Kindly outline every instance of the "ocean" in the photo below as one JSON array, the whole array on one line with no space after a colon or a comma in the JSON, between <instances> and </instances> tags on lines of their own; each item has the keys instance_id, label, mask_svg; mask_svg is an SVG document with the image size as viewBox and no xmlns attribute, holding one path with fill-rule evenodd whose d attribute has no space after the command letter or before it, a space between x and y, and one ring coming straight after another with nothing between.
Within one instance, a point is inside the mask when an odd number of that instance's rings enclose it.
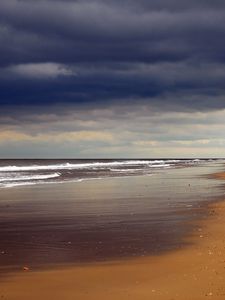
<instances>
[{"instance_id":1,"label":"ocean","mask_svg":"<svg viewBox=\"0 0 225 300\"><path fill-rule=\"evenodd\" d=\"M185 159L181 160L175 159L159 159L155 160L143 159L136 159L129 160L125 159L115 160L76 160L71 159L65 160L29 160L0 160L0 187L12 187L22 185L30 185L48 183L79 182L85 180L98 179L102 179L110 177L115 177L153 175L159 171L166 169L186 167L191 166L198 165L205 162L209 162L213 160Z\"/></svg>"}]
</instances>

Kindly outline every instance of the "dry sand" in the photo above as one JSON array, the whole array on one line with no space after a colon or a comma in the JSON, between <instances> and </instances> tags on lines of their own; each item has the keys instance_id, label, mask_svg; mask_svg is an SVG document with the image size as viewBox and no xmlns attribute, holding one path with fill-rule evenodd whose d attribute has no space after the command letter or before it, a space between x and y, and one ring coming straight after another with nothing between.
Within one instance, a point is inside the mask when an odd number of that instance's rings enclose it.
<instances>
[{"instance_id":1,"label":"dry sand","mask_svg":"<svg viewBox=\"0 0 225 300\"><path fill-rule=\"evenodd\" d=\"M211 205L209 208L209 215L206 219L199 221L196 230L186 240L191 243L184 248L159 256L129 260L117 262L96 264L83 266L78 266L57 270L36 272L32 272L32 270L19 272L0 279L0 299L19 300L39 300L43 299L66 300L101 300L148 299L166 299L170 300L175 299L184 300L199 299L225 299L225 201Z\"/></svg>"}]
</instances>

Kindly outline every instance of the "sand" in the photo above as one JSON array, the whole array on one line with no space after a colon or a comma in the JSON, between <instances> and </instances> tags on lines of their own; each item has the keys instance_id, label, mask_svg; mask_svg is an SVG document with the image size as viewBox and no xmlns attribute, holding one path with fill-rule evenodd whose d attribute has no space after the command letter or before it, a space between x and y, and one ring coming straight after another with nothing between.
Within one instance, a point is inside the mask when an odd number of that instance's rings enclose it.
<instances>
[{"instance_id":1,"label":"sand","mask_svg":"<svg viewBox=\"0 0 225 300\"><path fill-rule=\"evenodd\" d=\"M209 206L209 215L198 223L191 235L186 238L189 245L177 250L163 255L139 258L115 262L102 263L67 267L56 270L34 272L31 270L21 271L0 279L0 299L19 300L61 299L68 300L72 299L85 300L102 300L147 299L171 299L187 300L194 299L198 300L203 299L225 299L225 202L221 201L213 204Z\"/></svg>"}]
</instances>

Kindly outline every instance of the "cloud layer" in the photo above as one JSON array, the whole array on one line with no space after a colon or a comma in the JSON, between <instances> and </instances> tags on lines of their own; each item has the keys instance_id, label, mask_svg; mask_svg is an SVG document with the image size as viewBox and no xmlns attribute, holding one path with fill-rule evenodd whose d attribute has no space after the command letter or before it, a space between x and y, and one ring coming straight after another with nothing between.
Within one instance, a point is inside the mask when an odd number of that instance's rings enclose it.
<instances>
[{"instance_id":1,"label":"cloud layer","mask_svg":"<svg viewBox=\"0 0 225 300\"><path fill-rule=\"evenodd\" d=\"M53 102L65 102L76 103L115 99L138 98L148 98L150 102L152 96L163 96L168 93L175 93L174 102L180 102L177 92L186 95L198 95L200 103L205 95L219 96L224 94L224 74L225 46L224 42L225 22L225 4L221 1L171 1L113 1L54 1L50 0L34 1L2 0L0 4L0 35L1 103L21 103L25 104ZM219 103L215 100L215 108L225 105L225 101L220 99ZM189 106L188 100L184 100L181 104ZM29 97L33 90L37 97ZM21 85L25 85L26 91L21 90ZM12 83L14 88L9 90ZM214 106L211 102L210 108Z\"/></svg>"},{"instance_id":2,"label":"cloud layer","mask_svg":"<svg viewBox=\"0 0 225 300\"><path fill-rule=\"evenodd\" d=\"M68 0L0 0L0 131L1 157L7 155L9 147L18 148L9 155L16 156L23 152L25 148L30 150L25 155L37 156L34 149L43 157L54 150L56 156L127 156L177 156L179 148L183 155L210 156L218 155L223 156L221 145L223 145L222 129L225 105L225 45L224 41L225 27L225 2L219 0L209 1L160 0L90 1ZM52 148L49 141L53 144L58 143L57 151ZM72 143L66 155L65 148L67 143ZM170 152L163 151L167 145Z\"/></svg>"},{"instance_id":3,"label":"cloud layer","mask_svg":"<svg viewBox=\"0 0 225 300\"><path fill-rule=\"evenodd\" d=\"M0 125L2 129L0 136L0 148L2 157L68 157L94 157L98 158L123 157L153 157L224 157L225 135L225 110L197 112L164 112L153 109L147 104L134 103L130 108L123 104L117 105L114 102L111 106L94 108L85 106L75 107L70 105L66 106L55 106L53 111L52 107L38 107L32 110L25 108L16 113L16 109L5 108L4 112L0 115Z\"/></svg>"}]
</instances>

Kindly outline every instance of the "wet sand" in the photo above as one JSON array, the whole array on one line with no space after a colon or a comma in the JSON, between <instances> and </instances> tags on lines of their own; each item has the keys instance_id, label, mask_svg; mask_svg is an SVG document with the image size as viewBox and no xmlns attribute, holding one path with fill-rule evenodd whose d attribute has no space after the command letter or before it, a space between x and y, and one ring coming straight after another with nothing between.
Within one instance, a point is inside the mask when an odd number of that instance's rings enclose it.
<instances>
[{"instance_id":1,"label":"wet sand","mask_svg":"<svg viewBox=\"0 0 225 300\"><path fill-rule=\"evenodd\" d=\"M114 178L76 183L48 184L13 188L0 190L0 272L20 270L22 266L27 265L34 270L45 269L52 266L99 262L162 254L183 246L188 242L183 239L193 228L191 221L199 219L207 213L206 206L208 202L222 196L224 191L220 180L210 179L203 175L207 173L220 171L220 165L206 165L201 167L170 170L161 172L154 176L140 176L124 178Z\"/></svg>"},{"instance_id":2,"label":"wet sand","mask_svg":"<svg viewBox=\"0 0 225 300\"><path fill-rule=\"evenodd\" d=\"M189 242L190 240L193 245L161 256L136 259L110 263L101 263L84 266L67 268L59 270L38 272L26 271L22 271L1 280L0 289L0 296L4 299L16 300L37 299L89 299L164 299L206 299L207 296L211 299L225 299L225 284L224 286L225 275L225 202L219 202L210 207L210 215L204 220L198 222L198 226L191 236L187 237Z\"/></svg>"},{"instance_id":3,"label":"wet sand","mask_svg":"<svg viewBox=\"0 0 225 300\"><path fill-rule=\"evenodd\" d=\"M225 272L225 202L221 201L209 205L208 210L208 214L200 220L192 219L192 227L194 229L185 239L186 246L160 255L144 257L121 259L118 261L111 261L79 265L69 267L65 266L54 270L44 271L22 270L14 273L8 274L0 279L0 297L3 299L15 300L38 299L64 299L68 300L77 299L88 300L119 299L132 299L136 300L149 299L166 299L170 300L175 299L183 300L198 299L225 299L225 284L224 286ZM220 175L219 179L224 178Z\"/></svg>"}]
</instances>

